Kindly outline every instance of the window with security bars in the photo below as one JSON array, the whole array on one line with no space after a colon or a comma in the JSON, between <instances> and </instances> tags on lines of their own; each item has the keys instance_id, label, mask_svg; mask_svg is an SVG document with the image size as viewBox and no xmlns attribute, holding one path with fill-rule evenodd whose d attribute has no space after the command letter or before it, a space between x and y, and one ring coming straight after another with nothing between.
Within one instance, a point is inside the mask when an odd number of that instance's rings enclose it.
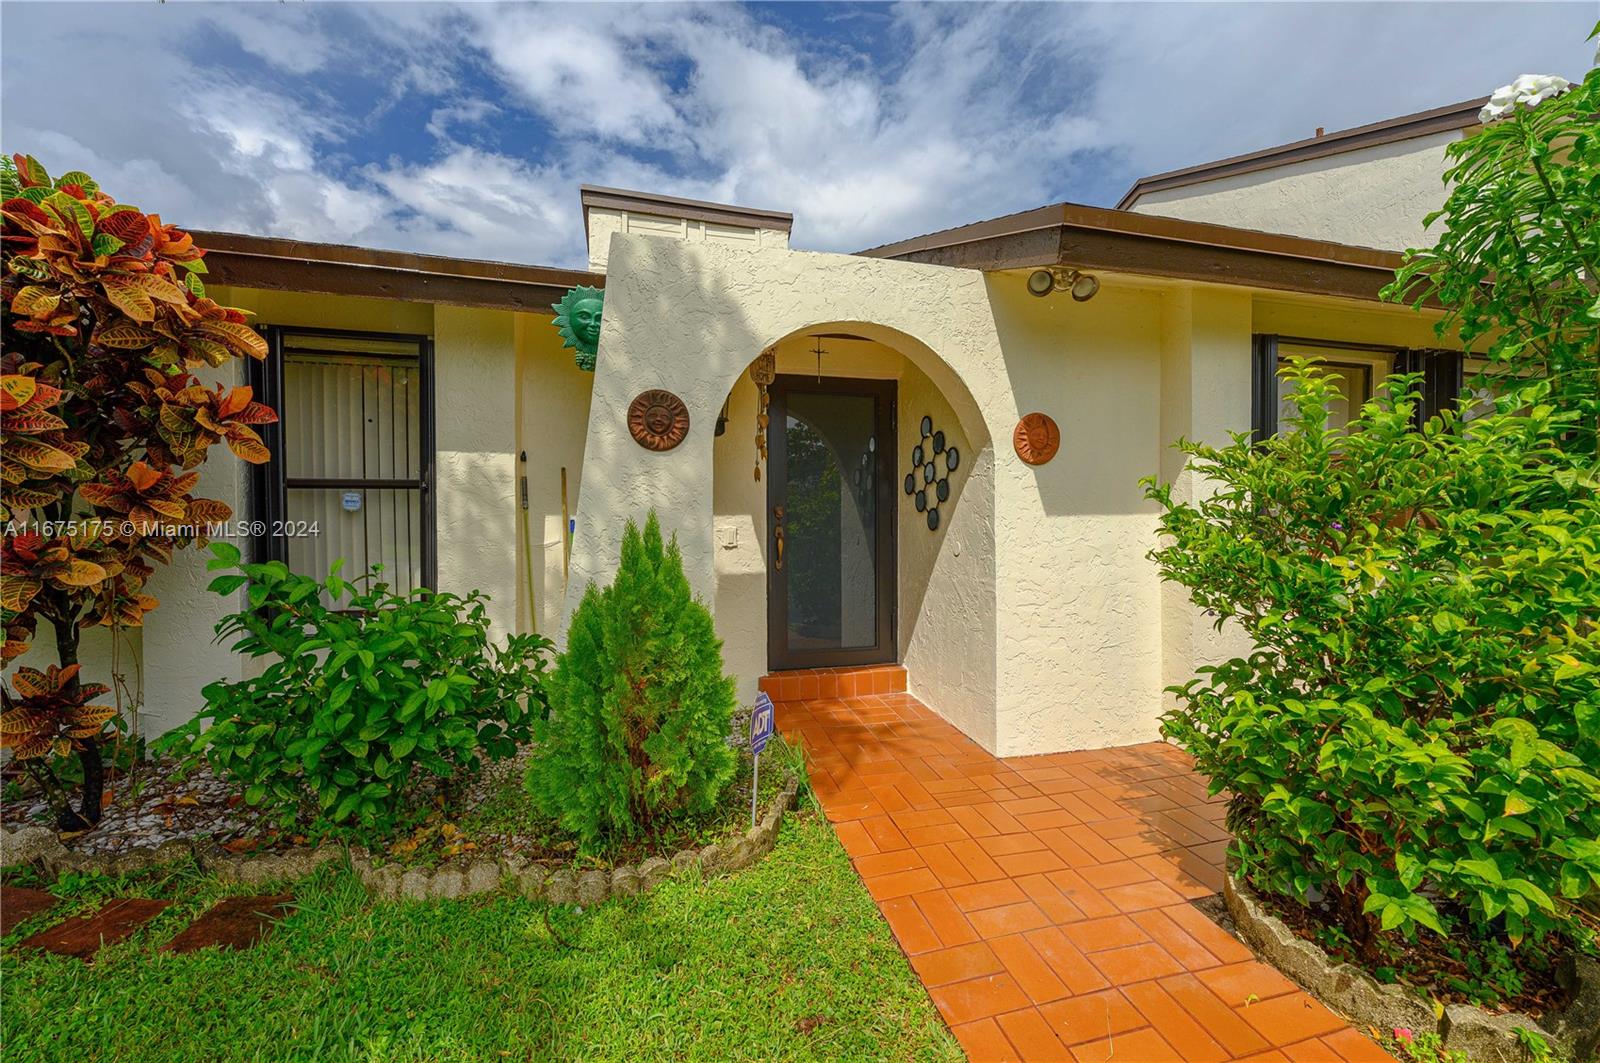
<instances>
[{"instance_id":1,"label":"window with security bars","mask_svg":"<svg viewBox=\"0 0 1600 1063\"><path fill-rule=\"evenodd\" d=\"M382 579L400 593L434 584L433 462L431 341L426 337L333 330L269 327L270 358L254 368L258 390L281 414L269 441L274 457L268 465L256 467L256 556L282 560L297 572L321 577L335 560L344 558L343 575L353 577L382 564Z\"/></svg>"}]
</instances>

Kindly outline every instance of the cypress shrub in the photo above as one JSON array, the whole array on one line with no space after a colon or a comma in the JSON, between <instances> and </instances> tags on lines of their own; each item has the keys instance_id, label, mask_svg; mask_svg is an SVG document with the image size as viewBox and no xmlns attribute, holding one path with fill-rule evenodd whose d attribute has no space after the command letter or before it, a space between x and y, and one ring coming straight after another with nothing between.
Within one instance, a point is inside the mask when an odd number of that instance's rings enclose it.
<instances>
[{"instance_id":1,"label":"cypress shrub","mask_svg":"<svg viewBox=\"0 0 1600 1063\"><path fill-rule=\"evenodd\" d=\"M536 807L576 835L585 850L658 834L668 825L709 812L735 775L735 756L727 741L735 698L735 682L723 675L721 647L708 609L692 595L676 540L664 546L657 516L651 511L642 533L631 520L625 530L618 573L611 586L602 590L591 584L571 621L566 647L548 684L551 707L525 780Z\"/></svg>"}]
</instances>

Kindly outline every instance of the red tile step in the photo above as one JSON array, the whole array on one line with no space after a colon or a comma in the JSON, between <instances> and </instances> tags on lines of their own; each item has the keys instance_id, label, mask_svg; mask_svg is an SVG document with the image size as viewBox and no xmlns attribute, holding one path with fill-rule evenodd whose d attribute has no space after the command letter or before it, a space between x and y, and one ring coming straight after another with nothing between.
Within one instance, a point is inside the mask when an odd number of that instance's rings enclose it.
<instances>
[{"instance_id":1,"label":"red tile step","mask_svg":"<svg viewBox=\"0 0 1600 1063\"><path fill-rule=\"evenodd\" d=\"M128 938L138 929L171 905L173 901L141 898L112 899L95 912L73 918L31 936L20 943L20 947L37 948L60 955L88 959L104 945L115 944Z\"/></svg>"},{"instance_id":2,"label":"red tile step","mask_svg":"<svg viewBox=\"0 0 1600 1063\"><path fill-rule=\"evenodd\" d=\"M907 690L907 673L903 665L886 664L866 666L786 670L767 674L758 681L759 689L767 693L775 702L862 697L878 694L903 693Z\"/></svg>"},{"instance_id":3,"label":"red tile step","mask_svg":"<svg viewBox=\"0 0 1600 1063\"><path fill-rule=\"evenodd\" d=\"M57 901L55 896L45 891L0 884L0 936L7 936L24 921L54 906Z\"/></svg>"},{"instance_id":4,"label":"red tile step","mask_svg":"<svg viewBox=\"0 0 1600 1063\"><path fill-rule=\"evenodd\" d=\"M292 893L267 896L233 897L222 900L161 948L164 952L185 953L212 946L228 949L249 948L265 938L294 907Z\"/></svg>"}]
</instances>

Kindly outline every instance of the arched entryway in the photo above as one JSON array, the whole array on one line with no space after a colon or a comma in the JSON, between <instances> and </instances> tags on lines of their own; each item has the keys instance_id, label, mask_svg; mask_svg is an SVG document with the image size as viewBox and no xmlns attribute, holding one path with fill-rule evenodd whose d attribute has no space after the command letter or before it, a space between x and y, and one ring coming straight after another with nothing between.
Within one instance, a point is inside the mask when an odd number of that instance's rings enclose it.
<instances>
[{"instance_id":1,"label":"arched entryway","mask_svg":"<svg viewBox=\"0 0 1600 1063\"><path fill-rule=\"evenodd\" d=\"M994 465L990 435L964 380L924 343L900 331L865 321L819 321L772 340L775 377L768 389L768 458L755 478L759 390L746 364L731 382L714 451L717 619L728 659L768 672L810 668L903 664L914 688L982 739L991 731L995 642Z\"/></svg>"}]
</instances>

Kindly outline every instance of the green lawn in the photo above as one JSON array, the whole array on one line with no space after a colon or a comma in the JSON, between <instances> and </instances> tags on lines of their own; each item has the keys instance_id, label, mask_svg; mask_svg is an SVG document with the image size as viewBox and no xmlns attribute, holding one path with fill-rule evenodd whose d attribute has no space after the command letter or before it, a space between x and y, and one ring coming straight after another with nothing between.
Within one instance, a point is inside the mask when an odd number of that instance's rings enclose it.
<instances>
[{"instance_id":1,"label":"green lawn","mask_svg":"<svg viewBox=\"0 0 1600 1063\"><path fill-rule=\"evenodd\" d=\"M4 1054L8 1061L428 1060L665 1059L958 1059L962 1058L826 823L814 813L787 819L776 851L752 869L722 879L672 879L648 895L581 913L513 899L374 906L348 872L330 870L298 884L300 909L254 950L170 956L154 950L223 891L209 878L181 874L129 891L184 899L127 942L103 951L95 964L18 952L13 945L31 926L7 939L0 993Z\"/></svg>"}]
</instances>

